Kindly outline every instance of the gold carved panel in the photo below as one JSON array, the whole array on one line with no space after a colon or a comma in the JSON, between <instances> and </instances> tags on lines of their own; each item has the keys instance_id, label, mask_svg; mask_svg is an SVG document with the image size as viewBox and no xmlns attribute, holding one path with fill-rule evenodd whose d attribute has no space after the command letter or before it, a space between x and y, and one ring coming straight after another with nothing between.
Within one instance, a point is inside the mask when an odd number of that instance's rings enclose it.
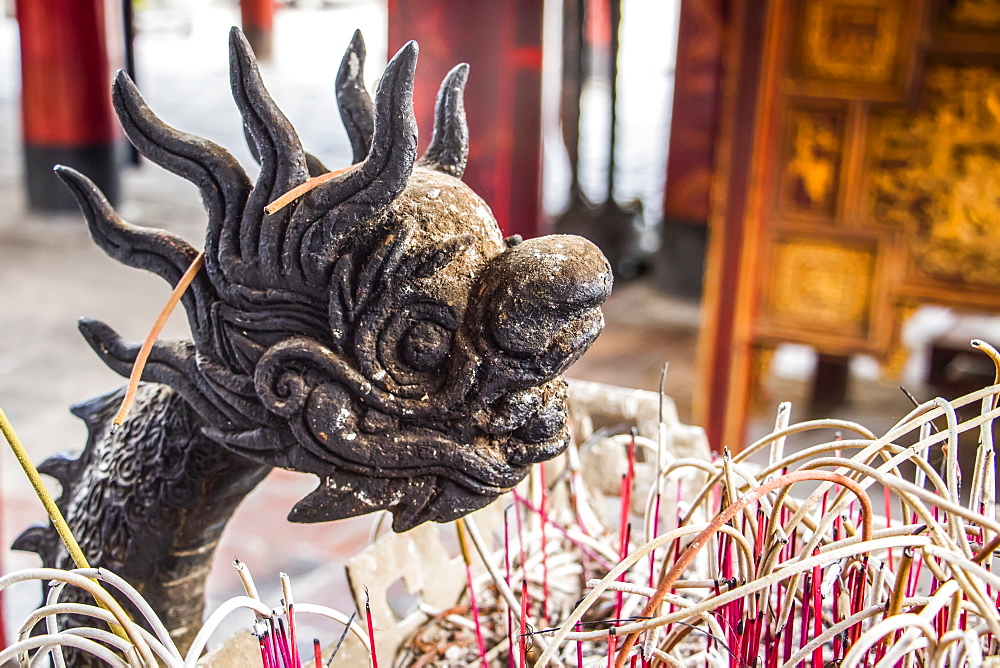
<instances>
[{"instance_id":1,"label":"gold carved panel","mask_svg":"<svg viewBox=\"0 0 1000 668\"><path fill-rule=\"evenodd\" d=\"M867 333L873 296L873 286L877 260L874 246L838 242L833 240L806 238L789 238L777 242L773 249L772 273L769 281L766 312L772 324L785 328L823 330L828 336L850 338L864 337Z\"/></svg>"},{"instance_id":2,"label":"gold carved panel","mask_svg":"<svg viewBox=\"0 0 1000 668\"><path fill-rule=\"evenodd\" d=\"M797 108L789 111L787 123L786 155L782 169L780 207L787 213L809 214L832 218L835 213L839 183L840 159L843 143L844 115L835 111L829 111Z\"/></svg>"},{"instance_id":3,"label":"gold carved panel","mask_svg":"<svg viewBox=\"0 0 1000 668\"><path fill-rule=\"evenodd\" d=\"M946 11L946 22L957 28L971 30L993 30L1000 29L1000 0L951 0Z\"/></svg>"},{"instance_id":4,"label":"gold carved panel","mask_svg":"<svg viewBox=\"0 0 1000 668\"><path fill-rule=\"evenodd\" d=\"M892 84L898 76L901 65L900 40L905 18L904 10L908 4L898 0L804 0L799 35L799 67L801 76L812 79L871 84Z\"/></svg>"},{"instance_id":5,"label":"gold carved panel","mask_svg":"<svg viewBox=\"0 0 1000 668\"><path fill-rule=\"evenodd\" d=\"M920 277L988 286L1000 286L1000 68L983 66L969 67L937 65L926 70L924 103L918 112L890 109L873 112L868 139L871 164L865 186L870 204L870 215L875 221L910 231L908 271Z\"/></svg>"}]
</instances>

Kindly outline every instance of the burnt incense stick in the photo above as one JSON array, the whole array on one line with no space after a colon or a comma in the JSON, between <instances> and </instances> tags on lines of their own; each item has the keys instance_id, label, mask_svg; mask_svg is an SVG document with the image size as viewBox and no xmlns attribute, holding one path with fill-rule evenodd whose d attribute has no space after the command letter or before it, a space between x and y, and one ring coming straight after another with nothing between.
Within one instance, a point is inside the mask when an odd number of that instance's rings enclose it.
<instances>
[{"instance_id":1,"label":"burnt incense stick","mask_svg":"<svg viewBox=\"0 0 1000 668\"><path fill-rule=\"evenodd\" d=\"M338 641L326 663L326 667L329 668L340 649L356 617L357 612L353 611Z\"/></svg>"},{"instance_id":2,"label":"burnt incense stick","mask_svg":"<svg viewBox=\"0 0 1000 668\"><path fill-rule=\"evenodd\" d=\"M258 621L254 624L252 632L258 639L262 663L264 668L274 668L271 657L271 653L268 641L267 623Z\"/></svg>"}]
</instances>

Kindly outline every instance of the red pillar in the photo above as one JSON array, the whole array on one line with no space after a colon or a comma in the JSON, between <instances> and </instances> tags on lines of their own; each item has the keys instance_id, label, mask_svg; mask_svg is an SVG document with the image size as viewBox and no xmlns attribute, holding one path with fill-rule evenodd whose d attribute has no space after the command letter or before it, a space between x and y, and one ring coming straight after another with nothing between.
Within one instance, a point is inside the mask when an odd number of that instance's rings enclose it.
<instances>
[{"instance_id":1,"label":"red pillar","mask_svg":"<svg viewBox=\"0 0 1000 668\"><path fill-rule=\"evenodd\" d=\"M111 54L120 50L122 31L118 6L114 0L18 0L16 6L20 35L22 86L22 125L25 159L25 175L28 207L39 210L73 210L77 202L52 173L53 164L64 164L78 169L94 180L113 203L118 199L120 189L116 145L119 134L111 102Z\"/></svg>"},{"instance_id":2,"label":"red pillar","mask_svg":"<svg viewBox=\"0 0 1000 668\"><path fill-rule=\"evenodd\" d=\"M700 298L703 292L711 192L721 109L720 103L725 45L726 15L732 12L729 0L680 0L678 40L675 62L672 111L662 217L663 223L659 259L652 268L668 291L681 296Z\"/></svg>"},{"instance_id":3,"label":"red pillar","mask_svg":"<svg viewBox=\"0 0 1000 668\"><path fill-rule=\"evenodd\" d=\"M463 180L486 200L505 233L533 237L541 233L541 130L542 0L505 0L501 2L469 2L461 0L423 0L419 2L388 0L390 55L412 38L419 42L420 55L417 69L414 102L423 147L430 138L433 121L433 108L437 90L446 73L460 61L471 64L465 99L470 135L470 156Z\"/></svg>"},{"instance_id":4,"label":"red pillar","mask_svg":"<svg viewBox=\"0 0 1000 668\"><path fill-rule=\"evenodd\" d=\"M682 0L680 4L679 28L668 156L667 177L665 182L663 215L666 219L687 224L705 225L709 217L710 190L718 129L719 103L724 47L723 41L725 6L724 0Z\"/></svg>"},{"instance_id":5,"label":"red pillar","mask_svg":"<svg viewBox=\"0 0 1000 668\"><path fill-rule=\"evenodd\" d=\"M241 19L242 29L258 60L268 60L272 54L272 46L275 0L240 0Z\"/></svg>"}]
</instances>

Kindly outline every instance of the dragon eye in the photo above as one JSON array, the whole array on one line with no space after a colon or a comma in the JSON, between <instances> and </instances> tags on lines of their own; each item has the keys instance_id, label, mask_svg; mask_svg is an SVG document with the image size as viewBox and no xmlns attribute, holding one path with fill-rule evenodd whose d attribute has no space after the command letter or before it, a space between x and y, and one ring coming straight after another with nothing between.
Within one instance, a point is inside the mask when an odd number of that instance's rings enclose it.
<instances>
[{"instance_id":1,"label":"dragon eye","mask_svg":"<svg viewBox=\"0 0 1000 668\"><path fill-rule=\"evenodd\" d=\"M431 371L438 368L447 357L450 350L452 333L447 329L439 324L428 320L423 320L415 323L406 333L400 343L400 357L412 368L419 371Z\"/></svg>"}]
</instances>

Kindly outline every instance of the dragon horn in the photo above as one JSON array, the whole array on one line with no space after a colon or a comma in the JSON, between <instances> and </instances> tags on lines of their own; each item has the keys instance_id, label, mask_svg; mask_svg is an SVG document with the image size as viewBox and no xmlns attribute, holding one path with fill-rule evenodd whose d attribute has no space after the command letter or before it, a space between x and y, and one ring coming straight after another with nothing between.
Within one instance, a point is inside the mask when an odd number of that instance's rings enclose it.
<instances>
[{"instance_id":1,"label":"dragon horn","mask_svg":"<svg viewBox=\"0 0 1000 668\"><path fill-rule=\"evenodd\" d=\"M163 123L149 108L128 75L119 70L113 86L112 100L120 122L129 139L143 155L155 163L195 184L199 189L209 217L207 255L215 255L212 241L218 238L219 231L227 220L240 219L251 187L250 182L243 169L232 155L216 144L200 137L179 131ZM222 285L216 267L209 265L208 270L214 284Z\"/></svg>"},{"instance_id":2,"label":"dragon horn","mask_svg":"<svg viewBox=\"0 0 1000 668\"><path fill-rule=\"evenodd\" d=\"M318 186L307 195L305 200L310 211L322 215L334 208L338 209L333 225L349 225L356 221L369 219L389 206L404 189L412 171L416 156L417 130L412 106L413 80L418 52L417 44L412 41L405 44L387 65L376 91L372 143L364 162L341 176Z\"/></svg>"},{"instance_id":3,"label":"dragon horn","mask_svg":"<svg viewBox=\"0 0 1000 668\"><path fill-rule=\"evenodd\" d=\"M304 196L291 221L284 239L285 249L297 249L303 285L326 286L327 273L331 259L315 246L328 244L332 238L364 221L370 221L381 216L405 188L416 160L417 130L412 106L413 80L418 52L417 44L411 41L402 47L388 64L380 80L375 97L372 143L364 161L343 174L321 184ZM322 221L322 232L313 229L315 221Z\"/></svg>"},{"instance_id":4,"label":"dragon horn","mask_svg":"<svg viewBox=\"0 0 1000 668\"><path fill-rule=\"evenodd\" d=\"M288 119L277 106L264 86L252 49L241 31L235 27L230 32L230 81L233 96L260 159L261 169L241 218L227 219L218 236L218 258L206 253L206 266L217 264L238 283L252 287L264 287L264 277L280 274L273 257L261 257L261 248L273 248L273 237L282 235L287 214L265 217L263 209L267 204L308 178L306 155L298 136Z\"/></svg>"},{"instance_id":5,"label":"dragon horn","mask_svg":"<svg viewBox=\"0 0 1000 668\"><path fill-rule=\"evenodd\" d=\"M356 30L342 60L336 79L336 96L339 109L353 152L353 162L358 163L365 159L369 152L373 134L374 118L373 103L363 81L364 66L366 55L366 47L360 30Z\"/></svg>"},{"instance_id":6,"label":"dragon horn","mask_svg":"<svg viewBox=\"0 0 1000 668\"><path fill-rule=\"evenodd\" d=\"M197 252L191 245L170 232L133 225L123 220L92 181L81 173L69 167L58 165L53 170L74 195L84 215L94 242L111 257L124 265L147 270L165 279L172 285L176 284L197 256ZM194 337L201 345L210 341L210 305L216 297L212 286L205 274L201 273L195 277L182 299Z\"/></svg>"},{"instance_id":7,"label":"dragon horn","mask_svg":"<svg viewBox=\"0 0 1000 668\"><path fill-rule=\"evenodd\" d=\"M463 99L469 68L468 64L463 63L452 69L442 83L436 101L433 133L429 146L418 164L460 178L464 172L469 150L468 142L469 138Z\"/></svg>"}]
</instances>

